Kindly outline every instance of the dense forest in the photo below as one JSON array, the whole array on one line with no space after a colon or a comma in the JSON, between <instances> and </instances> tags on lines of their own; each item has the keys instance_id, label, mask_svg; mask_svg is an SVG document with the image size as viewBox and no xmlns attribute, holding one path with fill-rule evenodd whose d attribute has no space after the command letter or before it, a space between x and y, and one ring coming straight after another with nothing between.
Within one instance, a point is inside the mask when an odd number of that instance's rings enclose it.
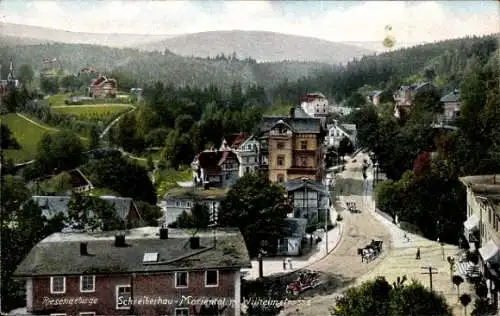
<instances>
[{"instance_id":1,"label":"dense forest","mask_svg":"<svg viewBox=\"0 0 500 316\"><path fill-rule=\"evenodd\" d=\"M370 86L374 89L387 90L390 96L399 85L405 84L416 83L423 80L425 73L432 73L432 78L437 85L445 90L455 89L463 79L464 71L469 60L474 56L484 63L498 48L498 34L480 37L469 37L458 39L454 39L407 48L371 56L366 56L350 62L345 66L337 67L323 71L318 76L307 78L302 78L296 82L289 81L274 89L272 94L287 102L295 102L306 91L319 91L339 102L348 98L360 88L366 85Z\"/></svg>"},{"instance_id":2,"label":"dense forest","mask_svg":"<svg viewBox=\"0 0 500 316\"><path fill-rule=\"evenodd\" d=\"M498 50L492 50L491 42L486 41L476 46L463 69L458 69L462 81L456 87L460 89L461 115L453 124L457 129L437 128L431 124L436 114L442 113L443 109L439 104L440 92L429 92L417 93L411 113L402 119L397 119L391 114L391 103L380 107L378 112L373 106L367 106L354 113L347 119L358 126L358 142L373 152L373 157L389 180L377 184L375 188L378 207L393 216L397 216L402 223L409 223L412 230L422 233L425 237L450 243L458 243L466 212L465 186L458 180L462 176L500 173L500 81L500 74ZM485 50L490 52L484 57Z\"/></svg>"},{"instance_id":3,"label":"dense forest","mask_svg":"<svg viewBox=\"0 0 500 316\"><path fill-rule=\"evenodd\" d=\"M113 71L123 72L143 84L150 84L156 81L161 81L166 84L173 84L177 86L191 86L204 87L214 84L226 89L233 83L240 82L245 85L250 84L256 84L266 86L274 86L285 78L294 82L304 76L314 76L317 72L331 66L322 63L285 61L277 63L257 63L251 59L241 59L230 57L208 59L183 57L172 53L167 50L163 52L144 52L137 49L121 49L94 45L50 43L46 44L19 46L12 46L0 45L0 59L2 63L2 79L7 75L9 59L13 57L17 65L30 64L37 73L42 70L42 61L44 57L53 57L57 59L55 66L67 73L76 74L81 68L92 67L103 73L109 73Z\"/></svg>"},{"instance_id":4,"label":"dense forest","mask_svg":"<svg viewBox=\"0 0 500 316\"><path fill-rule=\"evenodd\" d=\"M112 130L109 136L111 143L138 154L151 147L164 147L161 163L169 167L177 167L183 164L189 164L196 153L208 147L219 146L223 136L230 133L253 132L261 118L263 111L262 105L267 104L265 92L263 88L251 86L244 93L240 85L233 85L229 94L214 86L205 89L191 88L178 88L158 82L144 89L145 102L137 107L137 110L124 116Z\"/></svg>"}]
</instances>

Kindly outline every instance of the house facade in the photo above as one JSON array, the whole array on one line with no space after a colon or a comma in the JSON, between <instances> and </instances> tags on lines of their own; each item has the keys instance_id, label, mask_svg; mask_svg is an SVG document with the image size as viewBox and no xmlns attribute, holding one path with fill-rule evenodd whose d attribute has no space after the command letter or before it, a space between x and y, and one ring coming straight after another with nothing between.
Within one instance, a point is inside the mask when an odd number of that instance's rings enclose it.
<instances>
[{"instance_id":1,"label":"house facade","mask_svg":"<svg viewBox=\"0 0 500 316\"><path fill-rule=\"evenodd\" d=\"M236 134L228 135L223 138L220 150L232 150L236 153L239 163L239 177L241 177L248 173L253 173L259 171L259 142L257 138L253 135L249 135L246 133Z\"/></svg>"},{"instance_id":2,"label":"house facade","mask_svg":"<svg viewBox=\"0 0 500 316\"><path fill-rule=\"evenodd\" d=\"M407 86L402 86L393 94L394 102L394 116L399 118L399 117L410 112L412 108L414 99L417 94L422 92L429 91L437 91L437 87L433 83L429 82L424 82L426 83L414 84Z\"/></svg>"},{"instance_id":3,"label":"house facade","mask_svg":"<svg viewBox=\"0 0 500 316\"><path fill-rule=\"evenodd\" d=\"M241 269L252 267L242 234L236 229L219 230L214 232L200 232L196 237L186 231L152 227L144 228L122 232L110 232L98 234L68 233L59 233L51 235L36 245L17 268L14 275L26 281L26 295L27 309L28 313L58 316L81 315L136 315L140 316L173 315L240 315L241 289Z\"/></svg>"},{"instance_id":4,"label":"house facade","mask_svg":"<svg viewBox=\"0 0 500 316\"><path fill-rule=\"evenodd\" d=\"M487 285L489 290L488 296L498 311L498 290L500 287L500 174L495 175L481 175L464 177L459 180L466 186L467 194L467 219L464 223L464 237L470 244L472 250L477 248L480 258L480 267L483 274L487 281Z\"/></svg>"},{"instance_id":5,"label":"house facade","mask_svg":"<svg viewBox=\"0 0 500 316\"><path fill-rule=\"evenodd\" d=\"M163 224L170 224L176 221L179 215L185 212L190 213L193 206L197 203L204 205L207 207L212 217L217 218L220 205L220 201L224 198L227 192L227 189L217 188L211 188L207 190L199 187L184 187L182 188L174 188L166 192L161 206L164 213L164 217Z\"/></svg>"},{"instance_id":6,"label":"house facade","mask_svg":"<svg viewBox=\"0 0 500 316\"><path fill-rule=\"evenodd\" d=\"M441 102L443 103L443 114L440 115L439 120L442 123L451 123L455 121L459 118L460 114L461 105L460 100L460 94L459 90L455 89L455 90L441 98Z\"/></svg>"},{"instance_id":7,"label":"house facade","mask_svg":"<svg viewBox=\"0 0 500 316\"><path fill-rule=\"evenodd\" d=\"M275 116L263 117L260 127L260 136L261 170L267 171L270 181L282 183L292 179L301 178L305 177L313 180L322 181L324 174L324 159L325 151L323 145L324 137L326 133L323 124L319 118L310 118L299 106L291 109L289 117L279 117Z\"/></svg>"},{"instance_id":8,"label":"house facade","mask_svg":"<svg viewBox=\"0 0 500 316\"><path fill-rule=\"evenodd\" d=\"M343 106L330 106L330 113L337 114L344 116L348 115L354 111L360 110L360 108L355 108Z\"/></svg>"},{"instance_id":9,"label":"house facade","mask_svg":"<svg viewBox=\"0 0 500 316\"><path fill-rule=\"evenodd\" d=\"M99 76L98 78L92 80L89 90L90 96L96 98L112 98L116 97L117 93L117 80L103 76Z\"/></svg>"},{"instance_id":10,"label":"house facade","mask_svg":"<svg viewBox=\"0 0 500 316\"><path fill-rule=\"evenodd\" d=\"M286 191L289 201L291 201L293 206L293 217L298 218L305 218L309 222L321 224L321 227L325 226L325 221L330 208L330 197L326 186L319 182L305 178L301 179L292 179L282 184Z\"/></svg>"},{"instance_id":11,"label":"house facade","mask_svg":"<svg viewBox=\"0 0 500 316\"><path fill-rule=\"evenodd\" d=\"M286 218L284 219L282 235L285 237L278 239L277 250L276 256L298 256L302 255L304 240L306 235L307 219L303 218Z\"/></svg>"},{"instance_id":12,"label":"house facade","mask_svg":"<svg viewBox=\"0 0 500 316\"><path fill-rule=\"evenodd\" d=\"M366 98L367 102L376 106L380 104L380 95L381 95L383 91L377 90L373 90L375 91L371 91L366 94Z\"/></svg>"},{"instance_id":13,"label":"house facade","mask_svg":"<svg viewBox=\"0 0 500 316\"><path fill-rule=\"evenodd\" d=\"M104 200L111 204L114 208L117 216L123 221L126 227L139 227L142 223L142 217L132 198L128 198L111 196L100 196L99 198ZM53 218L56 214L63 214L64 216L68 216L68 207L71 197L69 196L32 196L32 200L42 209L42 215L49 219Z\"/></svg>"},{"instance_id":14,"label":"house facade","mask_svg":"<svg viewBox=\"0 0 500 316\"><path fill-rule=\"evenodd\" d=\"M308 115L312 117L324 117L328 115L329 109L329 103L327 98L321 93L317 92L307 94L301 98L301 103L300 105L304 112Z\"/></svg>"},{"instance_id":15,"label":"house facade","mask_svg":"<svg viewBox=\"0 0 500 316\"><path fill-rule=\"evenodd\" d=\"M355 148L357 144L357 130L355 124L340 124L336 121L333 122L335 123L327 125L327 135L325 138L325 144L328 146L332 146L338 148L341 140L345 137L349 139Z\"/></svg>"},{"instance_id":16,"label":"house facade","mask_svg":"<svg viewBox=\"0 0 500 316\"><path fill-rule=\"evenodd\" d=\"M249 136L237 149L237 153L240 158L240 162L239 175L241 177L248 173L253 173L258 172L259 168L260 144L257 138L253 135Z\"/></svg>"},{"instance_id":17,"label":"house facade","mask_svg":"<svg viewBox=\"0 0 500 316\"><path fill-rule=\"evenodd\" d=\"M227 150L206 150L198 154L191 165L193 172L193 182L195 186L216 187L227 188L233 185L239 177L239 163L237 154L234 150L231 149Z\"/></svg>"}]
</instances>

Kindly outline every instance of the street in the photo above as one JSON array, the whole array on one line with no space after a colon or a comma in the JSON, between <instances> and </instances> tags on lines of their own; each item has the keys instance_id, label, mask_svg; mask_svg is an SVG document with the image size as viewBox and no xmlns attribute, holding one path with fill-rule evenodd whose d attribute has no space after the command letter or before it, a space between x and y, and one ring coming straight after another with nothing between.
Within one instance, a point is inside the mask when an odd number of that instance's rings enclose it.
<instances>
[{"instance_id":1,"label":"street","mask_svg":"<svg viewBox=\"0 0 500 316\"><path fill-rule=\"evenodd\" d=\"M294 306L294 303L288 305L280 315L329 315L329 308L334 305L336 296L347 286L351 285L357 279L378 267L385 259L391 248L391 236L387 229L373 214L373 203L365 197L363 193L371 193L371 188L365 191L361 170L361 163L366 154L357 154L357 163L347 162L345 170L337 175L336 189L338 193L336 206L337 210L343 218L344 231L343 236L337 248L324 259L310 266L310 270L317 270L328 274L332 274L341 279L343 286L335 290L332 294L317 296L308 299L307 305ZM380 256L368 263L361 262L361 258L357 253L357 248L364 248L372 239L383 240L383 250ZM355 203L362 213L351 213L344 208L347 201Z\"/></svg>"}]
</instances>

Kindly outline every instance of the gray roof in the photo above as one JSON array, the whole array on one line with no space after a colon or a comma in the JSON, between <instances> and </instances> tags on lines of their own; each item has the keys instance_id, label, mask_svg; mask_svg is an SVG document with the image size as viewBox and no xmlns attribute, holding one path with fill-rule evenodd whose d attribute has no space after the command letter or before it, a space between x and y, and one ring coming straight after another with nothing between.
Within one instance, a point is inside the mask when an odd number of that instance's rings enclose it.
<instances>
[{"instance_id":1,"label":"gray roof","mask_svg":"<svg viewBox=\"0 0 500 316\"><path fill-rule=\"evenodd\" d=\"M296 106L294 109L294 117L297 118L311 118L311 116L306 113L301 106Z\"/></svg>"},{"instance_id":2,"label":"gray roof","mask_svg":"<svg viewBox=\"0 0 500 316\"><path fill-rule=\"evenodd\" d=\"M263 116L260 126L260 132L267 132L273 128L280 120L291 127L294 133L303 133L320 134L322 126L320 118L313 118L309 117L305 118L301 117L297 117L293 118L276 116Z\"/></svg>"},{"instance_id":3,"label":"gray roof","mask_svg":"<svg viewBox=\"0 0 500 316\"><path fill-rule=\"evenodd\" d=\"M295 191L304 187L311 190L322 193L326 194L328 193L326 190L324 185L320 182L307 179L304 180L300 179L293 179L282 183L282 185L288 193L289 192Z\"/></svg>"},{"instance_id":4,"label":"gray roof","mask_svg":"<svg viewBox=\"0 0 500 316\"><path fill-rule=\"evenodd\" d=\"M307 223L307 219L303 218L286 218L284 219L283 228L282 227L284 236L288 237L292 237L301 238L305 235L306 231Z\"/></svg>"},{"instance_id":5,"label":"gray roof","mask_svg":"<svg viewBox=\"0 0 500 316\"><path fill-rule=\"evenodd\" d=\"M34 247L15 271L16 276L78 275L85 274L136 273L163 272L185 270L228 269L251 268L251 263L244 240L238 229L226 229L218 230L216 235L217 241L215 249L213 231L200 232L196 235L200 237L200 249L190 249L189 237L193 234L184 230L169 229L168 239L159 239L159 227L145 227L126 232L126 247L116 247L114 243L114 237L117 232L94 233L56 233L43 240ZM143 264L144 253L159 253L158 262ZM80 245L83 242L87 243L88 255L80 255Z\"/></svg>"},{"instance_id":6,"label":"gray roof","mask_svg":"<svg viewBox=\"0 0 500 316\"><path fill-rule=\"evenodd\" d=\"M59 213L62 213L67 216L68 212L68 204L71 198L70 196L32 196L32 200L40 207L42 208L42 215L49 219ZM98 197L107 201L113 205L117 214L121 219L126 220L133 202L132 198L123 197L107 196Z\"/></svg>"},{"instance_id":7,"label":"gray roof","mask_svg":"<svg viewBox=\"0 0 500 316\"><path fill-rule=\"evenodd\" d=\"M459 102L460 100L460 92L457 90L454 91L448 94L441 98L441 102Z\"/></svg>"}]
</instances>

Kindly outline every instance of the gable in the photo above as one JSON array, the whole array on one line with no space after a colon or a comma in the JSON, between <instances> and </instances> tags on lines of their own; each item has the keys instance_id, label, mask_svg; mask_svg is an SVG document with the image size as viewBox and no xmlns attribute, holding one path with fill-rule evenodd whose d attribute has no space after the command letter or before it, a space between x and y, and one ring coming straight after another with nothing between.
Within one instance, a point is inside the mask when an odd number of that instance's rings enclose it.
<instances>
[{"instance_id":1,"label":"gable","mask_svg":"<svg viewBox=\"0 0 500 316\"><path fill-rule=\"evenodd\" d=\"M271 128L271 132L273 132L277 134L288 134L293 133L293 129L290 125L286 123L282 120L280 120L275 123L275 125Z\"/></svg>"}]
</instances>

